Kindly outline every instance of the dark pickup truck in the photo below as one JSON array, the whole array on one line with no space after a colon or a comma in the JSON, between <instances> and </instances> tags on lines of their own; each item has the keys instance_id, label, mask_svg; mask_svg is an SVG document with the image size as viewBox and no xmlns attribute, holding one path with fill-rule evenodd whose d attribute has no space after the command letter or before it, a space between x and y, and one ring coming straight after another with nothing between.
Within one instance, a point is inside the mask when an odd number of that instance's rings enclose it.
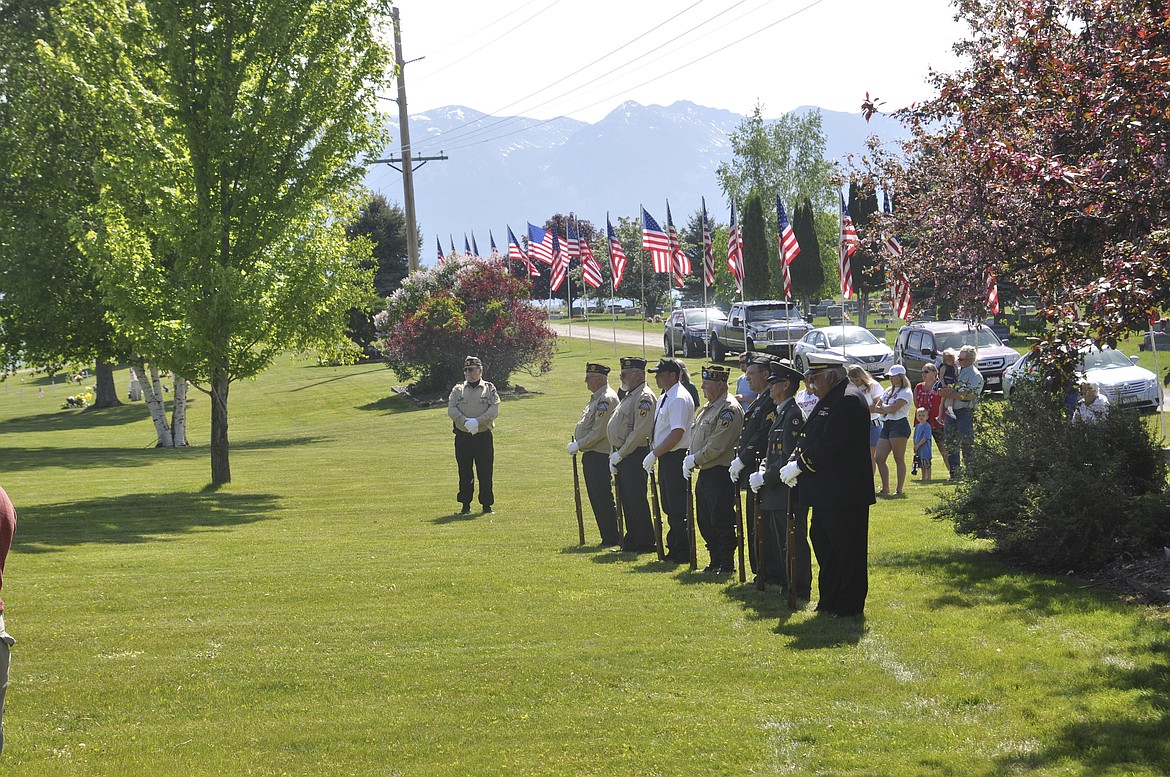
<instances>
[{"instance_id":1,"label":"dark pickup truck","mask_svg":"<svg viewBox=\"0 0 1170 777\"><path fill-rule=\"evenodd\" d=\"M733 303L726 321L712 322L711 348L712 358L721 362L730 353L738 353L748 350L764 352L779 356L789 356L791 347L813 328L801 315L797 306L791 302L771 300L759 300Z\"/></svg>"}]
</instances>

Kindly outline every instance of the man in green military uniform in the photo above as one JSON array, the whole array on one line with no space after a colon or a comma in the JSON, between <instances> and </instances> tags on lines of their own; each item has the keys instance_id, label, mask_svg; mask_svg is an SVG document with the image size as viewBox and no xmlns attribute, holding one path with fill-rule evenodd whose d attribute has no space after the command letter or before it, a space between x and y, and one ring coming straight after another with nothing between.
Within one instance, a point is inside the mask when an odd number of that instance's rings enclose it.
<instances>
[{"instance_id":1,"label":"man in green military uniform","mask_svg":"<svg viewBox=\"0 0 1170 777\"><path fill-rule=\"evenodd\" d=\"M718 365L703 367L701 387L707 402L698 412L692 425L690 451L683 461L683 474L689 481L693 468L701 469L697 479L695 502L696 525L708 549L710 564L704 571L711 574L728 574L734 571L734 552L737 545L734 506L737 485L728 477L728 468L737 453L744 420L744 412L740 404L728 391L729 368Z\"/></svg>"},{"instance_id":2,"label":"man in green military uniform","mask_svg":"<svg viewBox=\"0 0 1170 777\"><path fill-rule=\"evenodd\" d=\"M618 407L617 395L608 383L609 366L589 362L586 366L585 383L591 393L590 401L574 431L573 439L568 445L569 456L581 452L584 477L588 496L601 537L602 546L610 547L619 545L621 541L618 531L615 502L613 497L608 459L612 449L609 442L607 430L609 421Z\"/></svg>"},{"instance_id":3,"label":"man in green military uniform","mask_svg":"<svg viewBox=\"0 0 1170 777\"><path fill-rule=\"evenodd\" d=\"M610 455L610 468L618 484L625 522L626 536L622 539L622 551L638 553L654 552L656 548L655 534L650 515L646 484L648 475L642 464L645 457L650 451L648 441L653 431L657 398L646 384L646 360L639 357L621 357L621 387L626 393L607 425L608 440L614 450Z\"/></svg>"},{"instance_id":4,"label":"man in green military uniform","mask_svg":"<svg viewBox=\"0 0 1170 777\"><path fill-rule=\"evenodd\" d=\"M462 505L462 514L469 514L475 488L475 477L479 478L479 500L484 513L492 513L494 501L493 485L494 447L492 432L499 411L500 399L494 384L482 379L483 366L479 357L469 356L465 358L464 381L455 385L449 395L448 414L453 422L455 455L459 474L459 487L457 499Z\"/></svg>"}]
</instances>

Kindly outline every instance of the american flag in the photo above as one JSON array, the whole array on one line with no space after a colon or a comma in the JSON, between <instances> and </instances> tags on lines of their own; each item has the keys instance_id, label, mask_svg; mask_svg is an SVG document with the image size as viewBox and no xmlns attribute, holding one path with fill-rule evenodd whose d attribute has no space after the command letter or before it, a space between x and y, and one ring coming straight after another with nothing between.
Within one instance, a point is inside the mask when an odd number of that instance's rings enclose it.
<instances>
[{"instance_id":1,"label":"american flag","mask_svg":"<svg viewBox=\"0 0 1170 777\"><path fill-rule=\"evenodd\" d=\"M450 246L450 251L453 256L456 252L455 245L453 239L453 235L449 234Z\"/></svg>"},{"instance_id":2,"label":"american flag","mask_svg":"<svg viewBox=\"0 0 1170 777\"><path fill-rule=\"evenodd\" d=\"M791 285L791 276L790 265L800 252L800 248L791 224L783 207L780 197L778 195L776 200L777 212L778 236L778 245L780 260L783 272L785 299L792 300Z\"/></svg>"},{"instance_id":3,"label":"american flag","mask_svg":"<svg viewBox=\"0 0 1170 777\"><path fill-rule=\"evenodd\" d=\"M623 249L611 223L607 212L607 235L609 246L613 284L613 290L616 291L622 280L627 263L627 259Z\"/></svg>"},{"instance_id":4,"label":"american flag","mask_svg":"<svg viewBox=\"0 0 1170 777\"><path fill-rule=\"evenodd\" d=\"M705 197L702 200L702 232L704 267L704 283L705 287L710 287L715 283L716 277L716 271L712 237L710 224L705 206Z\"/></svg>"},{"instance_id":5,"label":"american flag","mask_svg":"<svg viewBox=\"0 0 1170 777\"><path fill-rule=\"evenodd\" d=\"M728 248L728 265L736 285L737 293L743 295L744 269L744 262L740 230L735 217L734 203L731 204L731 218Z\"/></svg>"},{"instance_id":6,"label":"american flag","mask_svg":"<svg viewBox=\"0 0 1170 777\"><path fill-rule=\"evenodd\" d=\"M642 248L650 252L652 260L654 272L672 272L672 260L670 242L667 235L649 213L643 207L642 212L643 231Z\"/></svg>"},{"instance_id":7,"label":"american flag","mask_svg":"<svg viewBox=\"0 0 1170 777\"><path fill-rule=\"evenodd\" d=\"M602 282L602 274L600 266L595 257L587 241L581 239L580 244L580 252L582 264L583 281L592 288L599 288Z\"/></svg>"},{"instance_id":8,"label":"american flag","mask_svg":"<svg viewBox=\"0 0 1170 777\"><path fill-rule=\"evenodd\" d=\"M675 285L680 288L684 287L685 277L692 272L691 261L682 250L675 227L673 223L669 203L667 200L667 224L666 228L672 259L672 268Z\"/></svg>"},{"instance_id":9,"label":"american flag","mask_svg":"<svg viewBox=\"0 0 1170 777\"><path fill-rule=\"evenodd\" d=\"M567 273L569 262L569 258L566 251L562 251L559 239L555 231L551 231L546 234L551 235L552 253L553 260L552 269L552 275L550 281L550 287L551 291L557 291L563 283Z\"/></svg>"},{"instance_id":10,"label":"american flag","mask_svg":"<svg viewBox=\"0 0 1170 777\"><path fill-rule=\"evenodd\" d=\"M549 264L553 264L552 244L549 232L528 222L528 250L530 259Z\"/></svg>"},{"instance_id":11,"label":"american flag","mask_svg":"<svg viewBox=\"0 0 1170 777\"><path fill-rule=\"evenodd\" d=\"M902 256L903 250L901 245L896 236L888 233L883 232L882 237L882 243L886 250L895 258ZM892 214L892 210L888 192L883 191L883 213L888 214Z\"/></svg>"},{"instance_id":12,"label":"american flag","mask_svg":"<svg viewBox=\"0 0 1170 777\"><path fill-rule=\"evenodd\" d=\"M566 222L566 231L567 237L565 241L565 247L569 259L577 258L581 258L581 250L580 246L583 241L579 240L578 234L574 228L571 216Z\"/></svg>"},{"instance_id":13,"label":"american flag","mask_svg":"<svg viewBox=\"0 0 1170 777\"><path fill-rule=\"evenodd\" d=\"M437 263L441 265L445 260L445 256L441 246L441 242L436 235L437 255Z\"/></svg>"},{"instance_id":14,"label":"american flag","mask_svg":"<svg viewBox=\"0 0 1170 777\"><path fill-rule=\"evenodd\" d=\"M476 240L473 231L471 233L471 246L472 254L477 257L481 255L480 254Z\"/></svg>"},{"instance_id":15,"label":"american flag","mask_svg":"<svg viewBox=\"0 0 1170 777\"><path fill-rule=\"evenodd\" d=\"M987 268L985 277L986 295L986 303L991 312L995 315L1000 314L1000 309L997 280L994 272L991 268Z\"/></svg>"},{"instance_id":16,"label":"american flag","mask_svg":"<svg viewBox=\"0 0 1170 777\"><path fill-rule=\"evenodd\" d=\"M502 256L496 245L492 232L489 228L490 252L490 259L495 262L499 263L502 262Z\"/></svg>"},{"instance_id":17,"label":"american flag","mask_svg":"<svg viewBox=\"0 0 1170 777\"><path fill-rule=\"evenodd\" d=\"M467 257L471 257L474 255L471 249L466 232L464 240L465 244L464 255Z\"/></svg>"},{"instance_id":18,"label":"american flag","mask_svg":"<svg viewBox=\"0 0 1170 777\"><path fill-rule=\"evenodd\" d=\"M841 222L841 227L839 253L839 266L842 296L847 299L851 298L853 293L853 281L851 271L850 257L860 246L860 241L852 220L848 211L844 198L840 196Z\"/></svg>"},{"instance_id":19,"label":"american flag","mask_svg":"<svg viewBox=\"0 0 1170 777\"><path fill-rule=\"evenodd\" d=\"M904 273L897 273L892 276L891 293L895 308L896 315L903 320L910 321L912 305L912 296L910 284Z\"/></svg>"},{"instance_id":20,"label":"american flag","mask_svg":"<svg viewBox=\"0 0 1170 777\"><path fill-rule=\"evenodd\" d=\"M508 259L518 261L527 263L528 259L522 247L509 226L508 227L508 236L509 240L508 253Z\"/></svg>"}]
</instances>

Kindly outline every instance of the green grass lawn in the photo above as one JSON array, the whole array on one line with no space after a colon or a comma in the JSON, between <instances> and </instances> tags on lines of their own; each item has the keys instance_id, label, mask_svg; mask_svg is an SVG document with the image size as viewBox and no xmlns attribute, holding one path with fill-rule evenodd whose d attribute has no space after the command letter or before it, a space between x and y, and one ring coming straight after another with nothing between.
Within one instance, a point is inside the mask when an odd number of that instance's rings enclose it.
<instances>
[{"instance_id":1,"label":"green grass lawn","mask_svg":"<svg viewBox=\"0 0 1170 777\"><path fill-rule=\"evenodd\" d=\"M193 391L189 450L159 451L142 404L102 412L58 410L65 389L9 379L0 386L0 475L21 516L3 593L15 646L2 775L465 775L1028 774L1159 775L1170 771L1170 634L1164 612L1122 604L1074 579L1019 573L923 513L947 485L912 483L908 500L878 502L871 517L871 592L864 623L788 611L779 593L578 545L566 442L588 397L581 377L590 349L578 340L543 378L514 377L530 393L504 401L497 430L497 515L458 516L450 425L443 406L420 409L390 393L395 378L381 366L317 367L284 361L254 382L234 384L230 400L233 484L208 491L208 401Z\"/></svg>"}]
</instances>

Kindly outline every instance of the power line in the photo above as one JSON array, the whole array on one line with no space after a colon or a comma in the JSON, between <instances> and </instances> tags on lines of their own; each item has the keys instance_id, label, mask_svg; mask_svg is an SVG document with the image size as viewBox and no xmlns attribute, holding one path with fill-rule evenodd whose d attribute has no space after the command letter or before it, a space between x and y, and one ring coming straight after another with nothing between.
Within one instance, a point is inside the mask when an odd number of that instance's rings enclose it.
<instances>
[{"instance_id":1,"label":"power line","mask_svg":"<svg viewBox=\"0 0 1170 777\"><path fill-rule=\"evenodd\" d=\"M756 36L824 2L824 0L815 0L807 5L757 30L668 71L658 75L632 87L625 88L584 106L578 108L568 114L547 119L517 130L479 140L472 140L468 137L462 139L468 142L451 146L445 146L443 150L450 151L471 147L507 137L527 131L575 113L581 112L619 96L626 92L635 90L680 71Z\"/></svg>"}]
</instances>

